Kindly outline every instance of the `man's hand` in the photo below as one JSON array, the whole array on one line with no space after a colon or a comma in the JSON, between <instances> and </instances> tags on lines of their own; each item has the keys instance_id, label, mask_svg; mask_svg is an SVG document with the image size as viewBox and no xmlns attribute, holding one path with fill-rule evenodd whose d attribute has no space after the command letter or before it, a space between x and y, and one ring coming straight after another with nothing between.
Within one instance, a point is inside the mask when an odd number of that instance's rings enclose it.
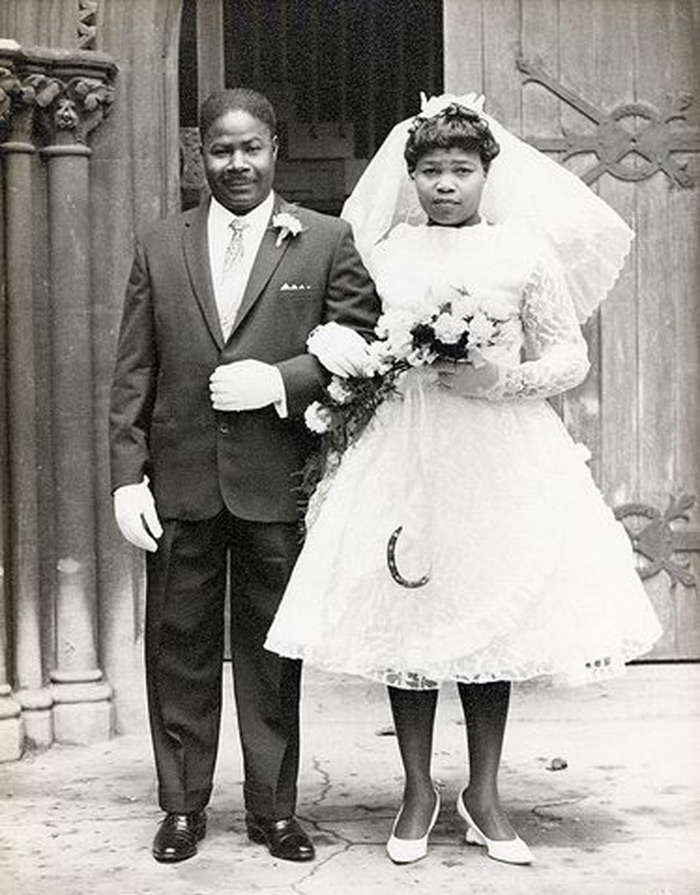
<instances>
[{"instance_id":1,"label":"man's hand","mask_svg":"<svg viewBox=\"0 0 700 895\"><path fill-rule=\"evenodd\" d=\"M153 497L148 485L149 478L145 477L141 483L122 486L114 491L114 511L117 524L124 538L137 547L154 553L158 548L157 539L161 537L163 530L157 514Z\"/></svg>"},{"instance_id":2,"label":"man's hand","mask_svg":"<svg viewBox=\"0 0 700 895\"><path fill-rule=\"evenodd\" d=\"M341 377L362 376L367 368L369 357L368 345L361 335L352 329L333 322L329 322L319 327L312 333L307 341L307 346L309 353L313 354L329 372Z\"/></svg>"},{"instance_id":3,"label":"man's hand","mask_svg":"<svg viewBox=\"0 0 700 895\"><path fill-rule=\"evenodd\" d=\"M434 364L434 368L438 373L440 386L464 397L485 398L493 397L501 390L502 382L502 371L498 365L485 359L475 352L474 363L456 363L449 361L439 361Z\"/></svg>"},{"instance_id":4,"label":"man's hand","mask_svg":"<svg viewBox=\"0 0 700 895\"><path fill-rule=\"evenodd\" d=\"M281 401L284 397L284 383L277 367L255 360L250 359L218 366L210 377L210 392L212 404L215 410L226 411L241 411L257 409Z\"/></svg>"}]
</instances>

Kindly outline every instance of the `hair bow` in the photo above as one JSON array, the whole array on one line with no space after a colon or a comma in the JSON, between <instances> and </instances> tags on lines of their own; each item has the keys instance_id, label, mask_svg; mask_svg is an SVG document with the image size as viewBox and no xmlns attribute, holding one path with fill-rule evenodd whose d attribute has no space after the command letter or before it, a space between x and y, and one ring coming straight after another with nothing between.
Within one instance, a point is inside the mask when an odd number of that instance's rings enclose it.
<instances>
[{"instance_id":1,"label":"hair bow","mask_svg":"<svg viewBox=\"0 0 700 895\"><path fill-rule=\"evenodd\" d=\"M477 114L482 116L485 99L484 94L478 94L474 92L458 96L446 93L439 96L435 96L428 98L424 92L421 92L421 111L418 117L423 118L430 118L439 114L453 104L456 104Z\"/></svg>"}]
</instances>

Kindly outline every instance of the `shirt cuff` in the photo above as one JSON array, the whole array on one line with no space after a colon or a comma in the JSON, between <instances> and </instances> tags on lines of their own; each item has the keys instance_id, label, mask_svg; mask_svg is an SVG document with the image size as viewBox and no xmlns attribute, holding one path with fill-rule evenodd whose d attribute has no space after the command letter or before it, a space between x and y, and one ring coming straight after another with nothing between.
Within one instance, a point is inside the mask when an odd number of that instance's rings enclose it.
<instances>
[{"instance_id":1,"label":"shirt cuff","mask_svg":"<svg viewBox=\"0 0 700 895\"><path fill-rule=\"evenodd\" d=\"M287 396L283 377L280 370L275 366L274 369L278 385L277 391L278 397L273 401L273 405L280 419L285 419L288 417Z\"/></svg>"}]
</instances>

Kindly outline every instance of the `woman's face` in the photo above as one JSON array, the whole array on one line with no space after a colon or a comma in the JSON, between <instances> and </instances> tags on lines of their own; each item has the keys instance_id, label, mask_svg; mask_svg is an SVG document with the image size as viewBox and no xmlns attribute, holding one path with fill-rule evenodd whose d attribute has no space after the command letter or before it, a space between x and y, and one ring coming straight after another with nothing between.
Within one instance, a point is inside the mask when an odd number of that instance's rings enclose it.
<instances>
[{"instance_id":1,"label":"woman's face","mask_svg":"<svg viewBox=\"0 0 700 895\"><path fill-rule=\"evenodd\" d=\"M447 149L433 149L421 156L412 175L420 203L430 220L437 224L449 226L477 223L480 219L478 211L486 177L482 161L478 151L454 147Z\"/></svg>"}]
</instances>

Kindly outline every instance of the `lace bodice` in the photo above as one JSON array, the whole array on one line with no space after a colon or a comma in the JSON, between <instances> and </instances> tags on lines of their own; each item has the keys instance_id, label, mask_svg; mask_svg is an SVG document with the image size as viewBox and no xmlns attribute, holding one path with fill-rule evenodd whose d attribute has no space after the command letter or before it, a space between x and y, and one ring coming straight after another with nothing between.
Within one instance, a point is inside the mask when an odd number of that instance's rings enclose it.
<instances>
[{"instance_id":1,"label":"lace bodice","mask_svg":"<svg viewBox=\"0 0 700 895\"><path fill-rule=\"evenodd\" d=\"M458 228L398 226L370 260L370 267L385 308L404 308L416 313L427 302L454 294L455 289L466 289L477 298L484 311L510 316L496 344L482 353L499 367L500 375L497 386L474 396L497 400L522 400L543 399L568 390L583 381L589 368L586 345L561 273L542 245L517 222L494 226L482 223L475 226Z\"/></svg>"}]
</instances>

